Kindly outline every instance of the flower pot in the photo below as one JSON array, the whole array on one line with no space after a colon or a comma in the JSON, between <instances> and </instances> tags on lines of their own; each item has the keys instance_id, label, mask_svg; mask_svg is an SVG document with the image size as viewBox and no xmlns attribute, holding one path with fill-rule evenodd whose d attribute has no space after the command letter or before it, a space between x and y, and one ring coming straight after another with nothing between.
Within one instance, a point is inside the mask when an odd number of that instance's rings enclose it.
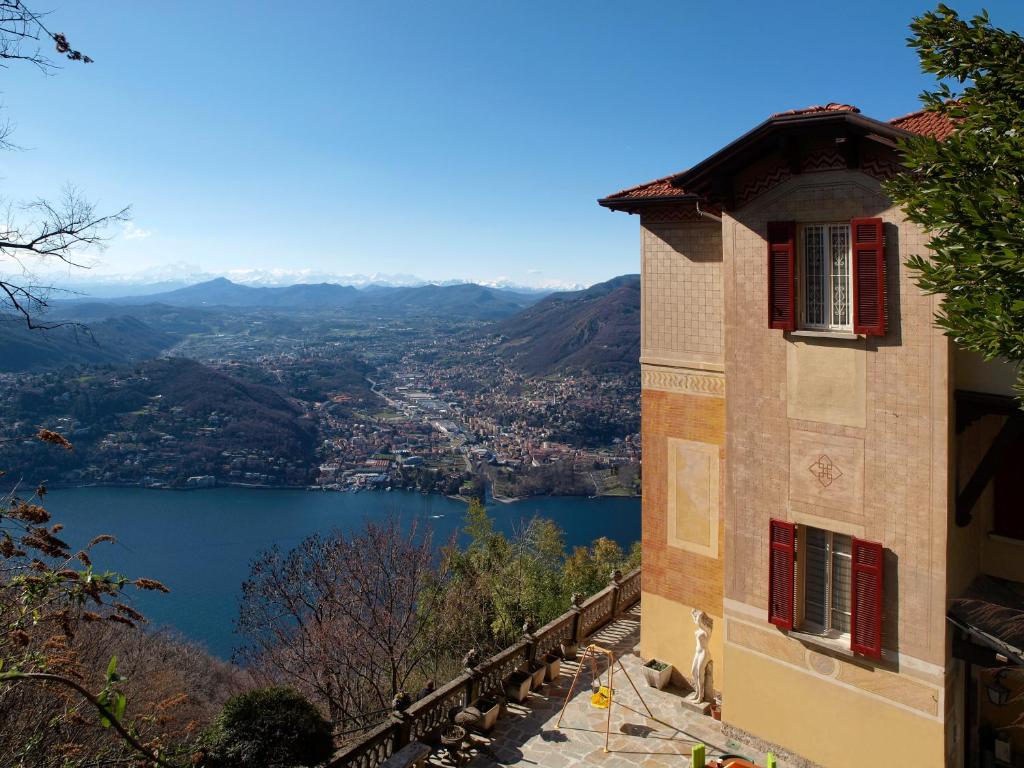
<instances>
[{"instance_id":1,"label":"flower pot","mask_svg":"<svg viewBox=\"0 0 1024 768\"><path fill-rule=\"evenodd\" d=\"M477 726L481 730L487 732L495 725L500 713L500 706L499 702L493 699L481 698L476 703L476 707L481 713L481 718Z\"/></svg>"},{"instance_id":2,"label":"flower pot","mask_svg":"<svg viewBox=\"0 0 1024 768\"><path fill-rule=\"evenodd\" d=\"M547 666L543 663L534 661L529 667L529 672L531 676L531 688L535 690L543 686L547 672Z\"/></svg>"},{"instance_id":3,"label":"flower pot","mask_svg":"<svg viewBox=\"0 0 1024 768\"><path fill-rule=\"evenodd\" d=\"M572 661L576 660L578 647L576 642L572 641L566 641L561 643L562 656L565 660Z\"/></svg>"},{"instance_id":4,"label":"flower pot","mask_svg":"<svg viewBox=\"0 0 1024 768\"><path fill-rule=\"evenodd\" d=\"M559 677L560 671L561 658L555 654L551 653L544 656L544 661L546 668L546 681L554 681Z\"/></svg>"},{"instance_id":5,"label":"flower pot","mask_svg":"<svg viewBox=\"0 0 1024 768\"><path fill-rule=\"evenodd\" d=\"M650 659L642 668L648 686L661 690L665 688L671 678L673 667L672 665L655 659Z\"/></svg>"},{"instance_id":6,"label":"flower pot","mask_svg":"<svg viewBox=\"0 0 1024 768\"><path fill-rule=\"evenodd\" d=\"M508 698L517 702L522 703L527 698L532 680L532 675L522 671L515 671L508 679L506 683L505 690Z\"/></svg>"}]
</instances>

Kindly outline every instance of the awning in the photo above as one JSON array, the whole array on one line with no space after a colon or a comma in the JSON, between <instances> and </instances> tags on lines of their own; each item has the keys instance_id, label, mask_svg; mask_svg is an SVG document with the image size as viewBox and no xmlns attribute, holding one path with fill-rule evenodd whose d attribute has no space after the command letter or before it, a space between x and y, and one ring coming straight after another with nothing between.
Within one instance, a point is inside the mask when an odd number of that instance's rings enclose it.
<instances>
[{"instance_id":1,"label":"awning","mask_svg":"<svg viewBox=\"0 0 1024 768\"><path fill-rule=\"evenodd\" d=\"M1024 584L982 575L976 579L962 596L949 601L947 618L975 643L990 649L1016 664L1024 666Z\"/></svg>"}]
</instances>

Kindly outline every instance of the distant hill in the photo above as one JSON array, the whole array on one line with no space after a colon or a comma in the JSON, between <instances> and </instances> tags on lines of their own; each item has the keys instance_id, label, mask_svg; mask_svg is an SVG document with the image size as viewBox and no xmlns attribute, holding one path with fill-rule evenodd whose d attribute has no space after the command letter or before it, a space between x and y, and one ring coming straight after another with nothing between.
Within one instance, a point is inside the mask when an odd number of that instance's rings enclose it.
<instances>
[{"instance_id":1,"label":"distant hill","mask_svg":"<svg viewBox=\"0 0 1024 768\"><path fill-rule=\"evenodd\" d=\"M174 342L175 336L154 329L145 323L133 317L122 316L105 319L89 324L87 331L69 326L31 330L19 319L11 317L0 318L0 372L10 373L42 370L80 364L117 364L137 362L155 357Z\"/></svg>"},{"instance_id":2,"label":"distant hill","mask_svg":"<svg viewBox=\"0 0 1024 768\"><path fill-rule=\"evenodd\" d=\"M152 304L157 303L171 306L202 307L259 307L316 308L340 306L348 303L358 295L358 290L353 287L327 283L313 284L300 284L284 287L255 287L238 284L224 278L217 278L212 280L163 293L110 299L109 302L126 305Z\"/></svg>"},{"instance_id":3,"label":"distant hill","mask_svg":"<svg viewBox=\"0 0 1024 768\"><path fill-rule=\"evenodd\" d=\"M469 283L439 286L431 284L412 287L375 286L364 290L330 283L300 284L284 287L255 287L238 284L223 277L164 293L108 299L103 303L124 306L156 305L197 308L276 309L310 310L341 309L355 314L452 316L484 320L492 320L506 317L536 302L543 294L505 290ZM64 302L65 311L79 302Z\"/></svg>"},{"instance_id":4,"label":"distant hill","mask_svg":"<svg viewBox=\"0 0 1024 768\"><path fill-rule=\"evenodd\" d=\"M544 294L518 292L470 283L440 286L431 284L422 286L397 288L381 287L359 292L359 296L350 305L350 309L383 314L394 314L452 316L482 320L495 320L507 317L537 302Z\"/></svg>"},{"instance_id":5,"label":"distant hill","mask_svg":"<svg viewBox=\"0 0 1024 768\"><path fill-rule=\"evenodd\" d=\"M556 371L623 372L637 369L640 349L640 275L624 275L580 291L554 293L526 309L502 321L488 330L488 334L499 334L499 354L517 368L529 375L545 375Z\"/></svg>"}]
</instances>

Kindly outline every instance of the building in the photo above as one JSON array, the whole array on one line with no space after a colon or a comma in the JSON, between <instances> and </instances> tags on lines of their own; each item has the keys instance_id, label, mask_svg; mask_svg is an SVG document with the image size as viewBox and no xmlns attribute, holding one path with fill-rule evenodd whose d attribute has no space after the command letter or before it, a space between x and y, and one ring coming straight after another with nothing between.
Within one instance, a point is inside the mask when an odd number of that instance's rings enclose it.
<instances>
[{"instance_id":1,"label":"building","mask_svg":"<svg viewBox=\"0 0 1024 768\"><path fill-rule=\"evenodd\" d=\"M686 171L616 193L598 202L609 209L640 215L642 261L643 608L640 651L688 671L694 648L693 608L712 616L711 656L725 724L822 766L980 764L981 754L1024 754L1022 730L997 730L1021 714L1024 613L1017 584L1024 580L1021 416L1012 399L1013 370L960 351L932 323L939 299L921 294L904 265L909 255L927 252L928 237L887 198L880 183L899 170L898 141L915 133L944 141L955 128L932 113L916 113L888 122L868 118L851 106L833 104L777 114Z\"/></svg>"}]
</instances>

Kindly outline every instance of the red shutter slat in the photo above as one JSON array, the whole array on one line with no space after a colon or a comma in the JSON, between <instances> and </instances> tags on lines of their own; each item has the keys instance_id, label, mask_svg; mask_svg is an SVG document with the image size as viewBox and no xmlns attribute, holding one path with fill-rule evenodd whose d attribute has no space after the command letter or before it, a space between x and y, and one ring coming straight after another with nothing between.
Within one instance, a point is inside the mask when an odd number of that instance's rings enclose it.
<instances>
[{"instance_id":1,"label":"red shutter slat","mask_svg":"<svg viewBox=\"0 0 1024 768\"><path fill-rule=\"evenodd\" d=\"M795 330L796 326L795 269L795 242L796 226L795 222L769 222L767 229L768 251L768 293L769 327L774 329Z\"/></svg>"},{"instance_id":2,"label":"red shutter slat","mask_svg":"<svg viewBox=\"0 0 1024 768\"><path fill-rule=\"evenodd\" d=\"M871 657L880 659L882 648L883 582L883 562L884 552L881 543L852 539L852 559L851 578L852 588L851 651Z\"/></svg>"},{"instance_id":3,"label":"red shutter slat","mask_svg":"<svg viewBox=\"0 0 1024 768\"><path fill-rule=\"evenodd\" d=\"M770 523L769 592L769 621L779 627L785 629L792 629L794 621L794 562L796 535L796 524L772 519Z\"/></svg>"},{"instance_id":4,"label":"red shutter slat","mask_svg":"<svg viewBox=\"0 0 1024 768\"><path fill-rule=\"evenodd\" d=\"M853 295L853 332L869 335L882 336L886 334L886 286L883 221L879 218L861 218L851 220Z\"/></svg>"}]
</instances>

